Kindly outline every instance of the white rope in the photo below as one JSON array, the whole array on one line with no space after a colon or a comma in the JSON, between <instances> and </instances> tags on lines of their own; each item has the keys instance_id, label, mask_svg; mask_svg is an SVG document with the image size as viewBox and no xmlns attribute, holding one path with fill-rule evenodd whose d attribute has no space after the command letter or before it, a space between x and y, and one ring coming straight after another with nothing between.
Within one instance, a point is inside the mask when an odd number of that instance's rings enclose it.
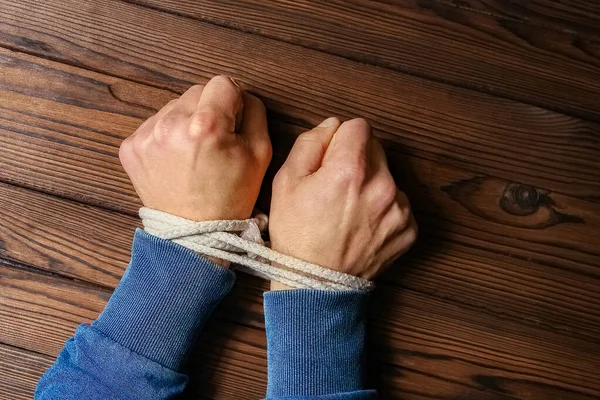
<instances>
[{"instance_id":1,"label":"white rope","mask_svg":"<svg viewBox=\"0 0 600 400\"><path fill-rule=\"evenodd\" d=\"M144 207L139 210L145 230L149 233L164 239L170 240L201 254L233 262L237 270L258 276L265 279L274 280L292 287L325 290L355 290L368 291L373 289L374 285L371 281L322 267L275 251L265 246L260 231L265 229L267 224L266 216L262 215L248 220L224 220L197 222L152 209Z\"/></svg>"}]
</instances>

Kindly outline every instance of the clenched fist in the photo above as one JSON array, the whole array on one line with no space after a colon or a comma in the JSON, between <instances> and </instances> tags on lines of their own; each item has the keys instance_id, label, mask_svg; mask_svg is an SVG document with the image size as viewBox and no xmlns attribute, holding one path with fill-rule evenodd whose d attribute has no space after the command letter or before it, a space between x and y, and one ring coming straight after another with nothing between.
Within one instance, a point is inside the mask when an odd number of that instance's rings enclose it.
<instances>
[{"instance_id":1,"label":"clenched fist","mask_svg":"<svg viewBox=\"0 0 600 400\"><path fill-rule=\"evenodd\" d=\"M145 206L195 221L227 219L245 219L250 217L258 195L261 184L272 154L271 144L268 135L265 108L259 99L243 92L228 77L216 76L204 86L193 86L178 99L170 102L155 115L143 123L134 134L126 139L120 147L119 157L137 192Z\"/></svg>"},{"instance_id":2,"label":"clenched fist","mask_svg":"<svg viewBox=\"0 0 600 400\"><path fill-rule=\"evenodd\" d=\"M397 188L388 168L384 150L371 133L371 128L365 120L356 119L342 123L335 118L330 118L314 129L299 136L287 159L274 180L270 220L270 236L273 249L325 267L371 280L394 260L409 249L416 239L417 229L407 197ZM285 287L274 281L271 288L278 289Z\"/></svg>"}]
</instances>

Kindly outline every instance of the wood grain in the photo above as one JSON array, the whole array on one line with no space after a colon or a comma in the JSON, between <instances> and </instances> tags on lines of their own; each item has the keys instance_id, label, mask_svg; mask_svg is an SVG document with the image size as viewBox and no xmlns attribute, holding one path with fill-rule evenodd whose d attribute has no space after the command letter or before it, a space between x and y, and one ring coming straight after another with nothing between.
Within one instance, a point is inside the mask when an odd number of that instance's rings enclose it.
<instances>
[{"instance_id":1,"label":"wood grain","mask_svg":"<svg viewBox=\"0 0 600 400\"><path fill-rule=\"evenodd\" d=\"M432 0L449 7L454 7L469 12L476 12L483 13L497 20L505 19L544 28L562 31L580 36L598 39L600 35L600 4L594 1L578 0L536 0L532 1L514 0L505 1L497 0L465 0L458 2L452 2L440 0ZM406 6L411 3L410 0L377 0L385 3Z\"/></svg>"},{"instance_id":2,"label":"wood grain","mask_svg":"<svg viewBox=\"0 0 600 400\"><path fill-rule=\"evenodd\" d=\"M52 357L46 356L10 346L0 344L0 400L28 400L32 399L38 381L42 374L51 366L54 361Z\"/></svg>"},{"instance_id":3,"label":"wood grain","mask_svg":"<svg viewBox=\"0 0 600 400\"><path fill-rule=\"evenodd\" d=\"M117 159L118 146L141 122L193 83L201 83L217 72L231 75L267 102L275 157L259 200L261 209L268 210L270 182L297 135L329 115L368 117L384 145L394 177L411 198L422 233L418 245L380 280L369 314L369 386L377 388L383 398L489 400L594 399L600 396L600 290L600 171L599 120L598 41L592 4L540 0L524 3L475 0L454 4L442 1L352 1L197 2L164 0L12 2L0 2L0 131L0 260L0 398L29 398L38 379L79 323L92 321L103 308L128 261L139 201ZM216 311L191 358L192 381L184 398L255 399L265 395L266 359L262 295L267 283L241 274L232 293Z\"/></svg>"},{"instance_id":4,"label":"wood grain","mask_svg":"<svg viewBox=\"0 0 600 400\"><path fill-rule=\"evenodd\" d=\"M413 387L422 381L432 386L432 393L445 396L466 390L477 393L489 391L495 382L513 398L529 399L542 393L551 393L558 398L585 399L600 388L594 372L600 366L597 347L600 309L596 282L586 282L582 277L552 274L523 263L514 264L474 257L472 250L457 247L433 257L428 248L418 249L407 262L416 267L404 276L394 273L382 281L373 301L370 316L370 348L373 371L394 367L408 371L404 380L372 372L372 379L384 392ZM2 291L0 333L3 342L54 357L79 323L92 321L102 309L111 291L87 283L2 266L0 273ZM201 340L193 370L195 375L190 391L214 398L233 398L246 389L252 394L241 398L258 398L265 388L265 343L262 310L262 292L267 286L256 278L240 276L234 291L216 312L216 319ZM84 226L104 220L111 221L113 212L74 205L70 201L0 184L0 203L7 214L14 212L6 199L14 199L14 204L34 204L38 229L25 236L30 224L20 222L32 217L27 209L13 218L13 239L2 232L5 249L3 256L21 263L35 263L46 270L88 278L96 272L88 263L80 263L79 258L95 239L75 234L77 225L48 231L41 220L52 226L64 211L71 210L70 219ZM127 250L114 247L102 248L106 261L94 263L106 269L123 268L122 255ZM53 246L39 247L37 243L62 236L72 249L52 264ZM113 234L124 237L132 233L129 226L122 234L114 223ZM577 293L569 293L571 287L577 287Z\"/></svg>"},{"instance_id":5,"label":"wood grain","mask_svg":"<svg viewBox=\"0 0 600 400\"><path fill-rule=\"evenodd\" d=\"M217 72L231 75L263 97L270 109L294 121L315 121L333 114L346 118L362 116L370 120L381 136L395 142L405 154L459 167L467 167L480 174L493 174L499 178L526 183L580 197L594 196L600 184L595 162L598 158L597 134L598 125L539 108L462 89L351 61L292 45L126 4L106 0L86 6L79 2L33 3L23 2L6 4L2 23L4 45L67 62L74 58L88 68L180 91L194 82L203 82ZM64 27L57 32L51 29L54 23ZM586 80L584 87L594 87L594 81Z\"/></svg>"},{"instance_id":6,"label":"wood grain","mask_svg":"<svg viewBox=\"0 0 600 400\"><path fill-rule=\"evenodd\" d=\"M72 280L61 279L46 275L2 266L0 276L0 283L2 288L0 308L0 335L2 343L56 357L63 346L65 340L72 336L77 326L82 323L88 323L95 319L102 310L106 302L110 296L110 292L88 284L76 282Z\"/></svg>"},{"instance_id":7,"label":"wood grain","mask_svg":"<svg viewBox=\"0 0 600 400\"><path fill-rule=\"evenodd\" d=\"M95 319L110 296L110 291L94 287L88 284L9 267L0 266L0 286L3 290L0 294L0 336L3 342L23 349L52 357L56 357L67 339L72 336L77 326L82 323L88 323ZM230 376L239 367L248 370L256 370L256 366L245 358L238 360L225 353L220 360L215 361L211 354L221 354L233 348L232 352L236 351L236 341L243 341L248 332L242 332L242 336L233 336L226 340L228 348L219 348L211 346L206 355L203 351L197 356L206 360L205 371L221 368L226 370ZM238 385L246 391L246 399L256 399L264 396L266 365L266 358L264 346L256 350L261 353L261 361L264 367L262 375L246 373L234 379L229 378L222 381L212 377L211 383L220 387L230 384L234 386ZM18 390L27 391L24 387L29 385L19 381ZM18 358L13 360L7 359L7 365L19 364Z\"/></svg>"},{"instance_id":8,"label":"wood grain","mask_svg":"<svg viewBox=\"0 0 600 400\"><path fill-rule=\"evenodd\" d=\"M132 238L135 228L141 225L139 220L131 216L113 212L14 187L0 183L0 217L5 222L0 227L0 257L45 270L112 289L116 286L129 262Z\"/></svg>"},{"instance_id":9,"label":"wood grain","mask_svg":"<svg viewBox=\"0 0 600 400\"><path fill-rule=\"evenodd\" d=\"M381 282L448 301L471 310L515 322L593 341L600 340L600 297L596 289L598 279L561 269L542 269L535 265L506 256L492 255L487 251L453 242L446 242L443 251L436 251L430 246L420 246ZM1 256L6 259L105 287L109 290L115 287L128 262L133 230L140 222L133 217L79 204L0 183L0 217L8 223L0 232L2 247ZM244 288L238 297L226 300L223 309L236 316L230 321L261 328L262 307L256 301L267 287L265 282L255 278L246 277L239 283ZM424 224L425 236L435 230ZM410 271L401 272L412 265ZM575 286L578 292L570 291Z\"/></svg>"},{"instance_id":10,"label":"wood grain","mask_svg":"<svg viewBox=\"0 0 600 400\"><path fill-rule=\"evenodd\" d=\"M423 248L413 262L426 277L419 275L420 289L484 311L506 301L503 283L509 270L514 282L524 282L522 287L517 286L508 303L497 311L535 325L541 321L554 329L575 331L577 335L597 337L598 320L594 313L598 308L599 298L593 287L598 276L596 237L588 233L598 231L597 203L572 198L525 185L494 178L484 178L473 173L434 164L415 158L413 166L416 177L406 177L406 163L397 163L405 157L395 151L394 143L386 142L392 170L399 181L412 195L425 238L429 238L433 246ZM134 213L139 203L117 161L116 147L135 121L88 108L75 108L70 104L33 98L7 91L12 109L16 109L13 119L29 129L44 135L13 135L6 130L7 143L14 143L14 151L5 153L3 176L20 184L60 195ZM30 235L26 227L43 224L46 219L37 217L40 209L53 210L44 228L47 232L32 244L33 250L18 251L16 257L28 251L32 256L20 260L70 276L113 287L127 262L130 235L137 221L114 213L87 212L85 207L28 196L8 191L2 200L8 221L23 214L21 237L7 231L5 247L22 248L21 238ZM91 236L92 241L61 252L48 252L48 262L42 262L37 249L57 243L53 235L65 237L65 243L75 243L90 226L107 227ZM302 128L290 124L274 124L274 142L279 159ZM55 228L57 220L68 220L76 208L82 210L74 225L68 225L59 232ZM121 133L106 138L101 127L108 119ZM489 285L489 294L495 301L482 301L477 291L479 285ZM96 271L78 267L82 261L76 258L70 260L66 254L87 255L83 260ZM455 280L455 276L472 281L473 289L465 291ZM522 289L536 293L533 303L522 303ZM476 273L472 278L454 272L466 266ZM568 296L568 285L581 288L581 295ZM102 256L107 251L115 262L106 264ZM553 312L542 304L552 297ZM96 163L98 149L105 149L100 163ZM36 63L39 69L43 65L64 68L53 63ZM554 289L555 281L561 279L567 284ZM127 196L118 197L121 182ZM443 271L448 277L435 285ZM80 73L78 69L64 67L72 74ZM31 160L27 164L21 161L27 154ZM581 312L587 309L591 312L582 319ZM91 74L96 81L108 78ZM526 202L522 197L524 193L532 194ZM569 304L570 312L564 312L565 302ZM106 247L100 248L94 243L102 243ZM123 84L113 78L114 85ZM443 253L436 246L445 246ZM454 248L452 255L445 255Z\"/></svg>"},{"instance_id":11,"label":"wood grain","mask_svg":"<svg viewBox=\"0 0 600 400\"><path fill-rule=\"evenodd\" d=\"M442 301L410 291L381 287L375 298L370 318L371 356L377 361L371 365L373 376L391 384L388 377L381 377L374 371L388 364L409 372L409 385L419 384L418 375L452 383L437 385L432 389L449 398L463 391L480 392L489 391L519 399L534 399L542 393L558 399L568 392L570 399L589 399L597 392L598 386L595 370L600 366L594 352L595 344L551 332L483 316ZM88 322L97 315L108 293L61 278L48 276L8 267L0 267L2 290L2 338L14 346L54 357L80 322ZM242 398L259 398L264 392L266 365L264 330L229 322L220 309L201 338L199 348L194 354L192 368L198 374L189 390L196 391L213 398L229 398L235 393L247 393ZM400 305L398 308L380 307L384 303ZM392 384L397 389L403 389L403 381Z\"/></svg>"},{"instance_id":12,"label":"wood grain","mask_svg":"<svg viewBox=\"0 0 600 400\"><path fill-rule=\"evenodd\" d=\"M589 199L581 199L554 192L549 188L504 179L402 153L396 138L376 129L384 141L393 174L401 187L405 188L414 200L416 211L439 218L436 234L471 245L478 244L492 251L584 273L589 276L598 276L596 266L600 263L595 235L590 235L600 224L598 205L593 199L596 192L582 182L581 186L590 194ZM37 77L28 70L58 69L61 73L48 76L73 75L74 81L83 70L55 63L36 60L25 55L9 55L19 61L14 65L29 66L18 71L26 78L19 88L12 83L13 90L0 90L0 96L7 106L0 120L1 141L4 145L0 148L1 180L113 209L135 213L140 204L116 157L120 140L130 134L141 120L87 107L78 107L62 101L62 92L56 89L53 101L25 95L27 85ZM276 123L272 125L272 136L277 156L273 166L273 171L280 165L295 136L304 129L298 124ZM146 86L133 91L137 84L85 71L86 76L100 82L107 81L116 87L131 87L133 92L146 93L144 99L151 97L152 88ZM532 204L520 204L516 194L529 187L536 199ZM175 95L156 89L157 97L166 101ZM73 88L68 88L68 96L80 103ZM598 171L590 160L589 164L595 176ZM263 199L268 200L268 179ZM133 101L126 100L129 107L136 107ZM83 90L80 97L85 98L88 94ZM317 120L310 113L307 118ZM65 82L56 87L67 87ZM268 201L263 201L263 206L268 207Z\"/></svg>"},{"instance_id":13,"label":"wood grain","mask_svg":"<svg viewBox=\"0 0 600 400\"><path fill-rule=\"evenodd\" d=\"M574 1L580 9L562 3L557 11L545 2L526 2L530 5L521 6L515 2L480 0L455 2L430 0L388 0L383 4L369 0L335 1L298 1L282 0L266 2L258 0L230 1L212 0L130 0L135 3L208 22L323 51L358 61L390 68L410 74L544 107L598 120L600 112L597 100L600 95L600 39L597 6L594 2ZM587 25L578 22L577 26L595 26L593 37L570 30L558 30L538 22L551 18L542 13L560 14L561 9L568 13L564 18L588 18ZM522 17L536 15L532 8L541 13L534 24ZM496 12L498 8L503 9L499 17ZM521 17L506 17L515 13Z\"/></svg>"}]
</instances>

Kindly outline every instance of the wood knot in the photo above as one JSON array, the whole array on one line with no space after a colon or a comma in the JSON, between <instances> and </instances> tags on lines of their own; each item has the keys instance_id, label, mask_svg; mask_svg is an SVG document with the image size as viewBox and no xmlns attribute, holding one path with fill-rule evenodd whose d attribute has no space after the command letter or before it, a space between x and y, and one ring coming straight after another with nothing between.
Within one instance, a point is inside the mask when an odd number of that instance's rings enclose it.
<instances>
[{"instance_id":1,"label":"wood knot","mask_svg":"<svg viewBox=\"0 0 600 400\"><path fill-rule=\"evenodd\" d=\"M441 188L450 197L472 213L489 221L510 226L528 229L542 229L564 223L581 223L585 222L581 217L559 211L554 201L551 197L551 192L534 186L517 182L513 182L498 178L478 176L453 182ZM562 202L563 210L568 203Z\"/></svg>"},{"instance_id":2,"label":"wood knot","mask_svg":"<svg viewBox=\"0 0 600 400\"><path fill-rule=\"evenodd\" d=\"M517 183L508 183L500 200L500 207L507 213L520 216L529 215L536 213L541 205L546 205L551 201L547 196L547 192L541 190L530 185Z\"/></svg>"}]
</instances>

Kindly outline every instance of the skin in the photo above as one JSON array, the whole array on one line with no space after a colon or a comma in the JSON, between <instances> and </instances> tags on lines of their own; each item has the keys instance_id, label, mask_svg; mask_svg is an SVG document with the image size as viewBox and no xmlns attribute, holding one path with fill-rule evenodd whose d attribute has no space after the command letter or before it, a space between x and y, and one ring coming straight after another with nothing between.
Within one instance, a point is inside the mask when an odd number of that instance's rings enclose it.
<instances>
[{"instance_id":1,"label":"skin","mask_svg":"<svg viewBox=\"0 0 600 400\"><path fill-rule=\"evenodd\" d=\"M272 246L276 250L325 267L369 279L374 278L411 246L418 234L407 197L398 190L390 173L382 147L372 135L370 126L365 120L356 119L342 123L336 118L330 118L314 129L299 136L287 160L274 180L269 230ZM139 196L145 206L196 221L224 219L245 219L250 217L272 154L264 106L260 100L244 92L227 76L215 76L204 86L193 86L177 100L172 101L141 125L120 147L119 157ZM284 285L274 282L271 289L285 289ZM227 262L212 259L225 267Z\"/></svg>"},{"instance_id":2,"label":"skin","mask_svg":"<svg viewBox=\"0 0 600 400\"><path fill-rule=\"evenodd\" d=\"M285 163L274 179L270 221L271 246L276 250L334 270L371 280L411 247L417 236L417 227L406 195L398 190L388 168L386 157L382 147L372 134L371 126L363 119L355 119L342 123L336 118L330 118L312 130L299 136ZM289 289L285 285L272 281L271 289Z\"/></svg>"}]
</instances>

